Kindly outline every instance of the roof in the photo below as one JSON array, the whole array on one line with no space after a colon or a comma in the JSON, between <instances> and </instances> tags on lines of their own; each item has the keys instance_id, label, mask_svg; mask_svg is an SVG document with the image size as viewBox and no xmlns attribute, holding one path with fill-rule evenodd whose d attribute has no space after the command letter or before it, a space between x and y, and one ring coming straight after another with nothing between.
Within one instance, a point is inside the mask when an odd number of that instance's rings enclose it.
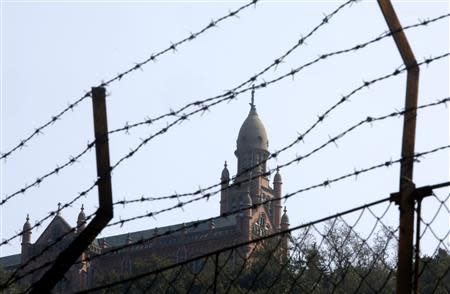
<instances>
[{"instance_id":1,"label":"roof","mask_svg":"<svg viewBox=\"0 0 450 294\"><path fill-rule=\"evenodd\" d=\"M7 256L3 257L0 257L0 266L4 268L12 267L17 266L20 264L21 260L21 254L16 254L14 255Z\"/></svg>"},{"instance_id":2,"label":"roof","mask_svg":"<svg viewBox=\"0 0 450 294\"><path fill-rule=\"evenodd\" d=\"M248 116L245 120L240 129L237 141L237 151L245 151L249 150L258 149L268 151L268 139L267 134L265 128L256 111L255 105L251 104L251 108Z\"/></svg>"},{"instance_id":3,"label":"roof","mask_svg":"<svg viewBox=\"0 0 450 294\"><path fill-rule=\"evenodd\" d=\"M129 237L133 242L143 239L149 239L155 235L160 235L168 231L180 230L171 235L174 236L184 233L181 229L183 225L186 226L186 233L197 233L206 231L210 230L210 222L205 220L206 221L199 221L173 225L164 227L145 230L139 231L101 238L97 239L97 242L104 241L111 247L121 246L127 243ZM236 225L236 218L232 216L226 218L220 218L214 219L214 224L215 230L232 226ZM197 227L193 227L192 224L197 223L195 222L200 222Z\"/></svg>"},{"instance_id":4,"label":"roof","mask_svg":"<svg viewBox=\"0 0 450 294\"><path fill-rule=\"evenodd\" d=\"M51 240L55 239L72 230L72 228L68 223L61 215L57 214L50 223L45 229L44 231L38 238L34 244L40 244L49 242L49 240Z\"/></svg>"}]
</instances>

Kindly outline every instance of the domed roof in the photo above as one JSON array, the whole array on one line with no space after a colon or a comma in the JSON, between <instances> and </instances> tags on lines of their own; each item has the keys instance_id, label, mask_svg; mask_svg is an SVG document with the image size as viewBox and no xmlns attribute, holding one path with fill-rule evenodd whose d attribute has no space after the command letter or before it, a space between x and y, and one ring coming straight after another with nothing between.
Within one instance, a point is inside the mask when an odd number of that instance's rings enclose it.
<instances>
[{"instance_id":1,"label":"domed roof","mask_svg":"<svg viewBox=\"0 0 450 294\"><path fill-rule=\"evenodd\" d=\"M248 116L245 120L240 129L237 141L237 151L258 149L263 150L268 150L268 139L267 134L265 128L256 111L255 105L252 102L250 111Z\"/></svg>"}]
</instances>

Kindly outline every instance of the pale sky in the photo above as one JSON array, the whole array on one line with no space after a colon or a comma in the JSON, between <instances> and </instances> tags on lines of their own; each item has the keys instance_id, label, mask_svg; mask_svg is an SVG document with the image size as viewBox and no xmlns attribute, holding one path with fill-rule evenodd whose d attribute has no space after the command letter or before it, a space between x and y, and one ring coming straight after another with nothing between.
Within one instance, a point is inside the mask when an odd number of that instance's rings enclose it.
<instances>
[{"instance_id":1,"label":"pale sky","mask_svg":"<svg viewBox=\"0 0 450 294\"><path fill-rule=\"evenodd\" d=\"M6 152L42 124L94 86L145 59L150 55L202 28L211 21L246 3L240 1L1 1L1 151ZM271 63L306 34L343 1L262 1L192 41L108 87L109 96L107 100L109 129L113 129L176 109L192 101L214 96L234 87ZM249 94L244 94L234 101L222 104L177 126L148 144L118 167L112 178L114 200L188 192L217 183L226 159L232 174L236 172L235 148L238 131L248 112ZM392 39L387 38L359 51L330 58L300 72L294 79L287 79L256 93L256 108L268 134L270 151L277 150L288 144L304 131L330 106L364 82L392 72L403 63ZM400 156L402 119L394 118L362 127L302 162L282 170L284 192L289 192ZM92 106L88 99L22 148L1 162L1 197L9 195L79 153L93 137ZM91 151L77 163L8 202L0 208L0 239L7 238L21 230L28 212L32 223L56 209L58 202L66 203L92 184L96 176L95 152ZM398 190L399 166L395 165L337 183L326 189L316 189L293 197L286 202L291 224L295 225L385 197ZM376 37L388 29L375 1L363 1L342 10L279 66L265 75L264 80L270 80L325 53L348 48ZM406 76L402 74L361 91L331 114L299 144L267 164L272 168L309 151L366 117L384 115L403 108ZM146 219L107 229L101 237L206 218L219 214L219 195L206 202L202 201L151 219ZM449 144L449 110L443 106L423 110L418 113L416 151L424 151ZM449 52L449 23L446 19L426 26L406 31L417 61ZM445 59L421 68L419 105L449 96L449 61ZM449 1L397 1L393 4L404 27L449 12ZM415 167L414 181L418 186L443 182L449 180L449 153L444 151L423 158ZM150 127L146 126L110 136L111 160L112 164L169 120ZM177 202L166 201L116 207L115 220L165 208ZM82 202L90 215L97 206L97 189L61 213L68 222L74 226ZM437 232L444 236L449 227L448 214L441 213L434 223ZM20 237L9 245L0 247L0 257L20 252ZM430 236L422 245L425 252L432 252L437 244ZM388 225L397 225L397 210L392 208ZM424 213L431 215L436 207L424 201ZM32 232L33 242L43 232L41 228ZM441 197L446 197L448 190L442 189L435 192Z\"/></svg>"}]
</instances>

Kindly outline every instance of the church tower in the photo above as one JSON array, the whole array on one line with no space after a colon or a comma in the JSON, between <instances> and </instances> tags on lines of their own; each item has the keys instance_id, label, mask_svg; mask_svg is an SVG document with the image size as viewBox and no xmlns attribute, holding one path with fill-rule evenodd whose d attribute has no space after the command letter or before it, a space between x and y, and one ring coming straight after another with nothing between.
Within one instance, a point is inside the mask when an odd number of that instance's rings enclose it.
<instances>
[{"instance_id":1,"label":"church tower","mask_svg":"<svg viewBox=\"0 0 450 294\"><path fill-rule=\"evenodd\" d=\"M254 100L254 93L252 93L252 99L250 105L250 110L239 131L237 142L237 147L234 153L237 159L237 172L235 177L231 179L226 164L222 172L221 179L222 185L220 214L237 211L241 208L264 202L266 203L255 208L236 214L236 218L240 229L245 240L248 240L276 232L281 230L282 207L281 204L282 183L279 171L275 174L273 187L270 186L269 178L266 173L267 169L266 162L270 154L269 149L268 137L264 126L257 112Z\"/></svg>"}]
</instances>

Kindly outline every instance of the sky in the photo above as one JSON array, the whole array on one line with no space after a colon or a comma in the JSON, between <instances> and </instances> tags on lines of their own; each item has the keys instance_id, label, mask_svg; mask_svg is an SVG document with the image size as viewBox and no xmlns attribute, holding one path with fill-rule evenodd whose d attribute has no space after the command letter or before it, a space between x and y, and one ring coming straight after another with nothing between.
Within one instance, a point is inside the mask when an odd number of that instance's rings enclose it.
<instances>
[{"instance_id":1,"label":"sky","mask_svg":"<svg viewBox=\"0 0 450 294\"><path fill-rule=\"evenodd\" d=\"M91 88L205 26L211 21L246 3L242 1L1 1L1 22L1 151L5 152ZM114 129L177 109L190 102L221 94L244 81L270 64L322 21L323 17L335 9L343 1L263 1L205 33L107 87L108 129ZM225 159L232 174L236 174L237 164L234 154L239 128L248 114L250 97L249 92L228 103L223 103L200 115L196 115L147 144L117 168L111 177L114 201L145 196L160 196L193 191L219 182ZM392 38L387 38L364 49L326 59L302 71L293 79L289 78L255 93L256 109L267 130L270 150L275 151L287 145L308 128L330 106L364 82L392 72L403 64ZM363 126L301 162L282 169L283 191L287 193L400 156L403 119L393 118ZM88 98L21 149L0 162L1 197L11 194L81 151L93 137L92 105ZM291 225L296 225L386 197L398 190L399 166L395 165L291 197L286 203ZM69 201L91 185L96 177L95 152L91 151L74 164L4 204L0 209L0 238L5 239L19 232L28 213L32 224L62 203ZM266 73L260 81L272 79L314 59L321 54L347 48L374 38L386 31L387 27L376 1L362 1L342 10L275 69ZM305 154L366 117L384 115L403 108L407 75L402 74L360 91L331 114L300 143L267 164L272 169L300 154ZM205 201L200 201L177 210L106 229L100 235L106 236L212 217L219 214L219 195ZM426 151L449 143L449 109L443 105L418 111L416 151ZM449 21L445 19L428 26L408 30L406 34L418 61L449 52ZM449 96L449 61L444 58L420 69L419 104L426 104ZM402 25L411 25L449 12L449 1L393 1ZM449 152L443 151L420 159L414 169L414 182L419 186L443 182L449 179ZM170 123L170 119L110 136L111 163L115 163L148 136ZM115 207L114 219L118 220L175 205L176 200ZM73 226L83 203L87 214L94 213L98 202L96 189L60 213ZM443 210L431 225L438 236L445 236L450 225L449 215ZM0 257L20 252L20 237L0 248ZM422 244L423 252L432 253L437 247L436 237L428 231ZM437 201L424 200L424 218L431 219L437 208ZM398 210L393 206L384 219L387 225L397 226ZM43 231L45 225L32 233L33 243ZM443 199L449 191L441 188L435 194ZM363 221L359 230L364 231L365 225Z\"/></svg>"}]
</instances>

